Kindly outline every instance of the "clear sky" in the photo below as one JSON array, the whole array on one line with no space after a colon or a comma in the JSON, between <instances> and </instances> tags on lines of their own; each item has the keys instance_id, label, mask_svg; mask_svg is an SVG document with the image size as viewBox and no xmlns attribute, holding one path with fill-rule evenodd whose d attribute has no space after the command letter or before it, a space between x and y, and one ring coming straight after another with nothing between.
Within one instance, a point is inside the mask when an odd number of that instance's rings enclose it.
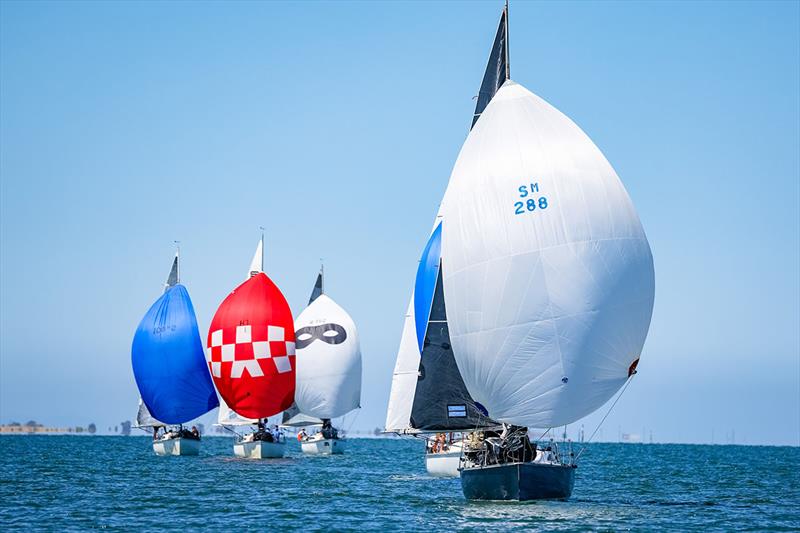
<instances>
[{"instance_id":1,"label":"clear sky","mask_svg":"<svg viewBox=\"0 0 800 533\"><path fill-rule=\"evenodd\" d=\"M135 415L137 396L130 365L130 343L138 321L163 288L176 239L182 240L183 280L193 299L203 335L218 304L245 276L262 224L267 228L267 269L298 315L310 293L321 257L325 259L327 293L351 313L360 330L364 360L363 408L354 427L382 427L398 342L418 260L467 128L503 2L242 3L0 2L0 422L35 420L52 425L112 425ZM654 252L657 289L653 321L637 376L602 430L605 440L616 439L618 431L652 434L660 442L724 442L735 431L735 442L800 444L800 17L799 2L612 3L515 1L510 8L511 77L552 103L582 127L613 164L636 205ZM599 413L585 422L587 434L599 418Z\"/></svg>"}]
</instances>

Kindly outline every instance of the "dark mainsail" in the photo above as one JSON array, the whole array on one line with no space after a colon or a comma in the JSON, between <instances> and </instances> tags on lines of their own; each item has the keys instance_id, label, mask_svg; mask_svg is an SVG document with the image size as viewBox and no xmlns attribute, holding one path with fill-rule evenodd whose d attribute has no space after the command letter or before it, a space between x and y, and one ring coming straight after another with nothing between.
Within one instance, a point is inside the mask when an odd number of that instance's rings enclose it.
<instances>
[{"instance_id":1,"label":"dark mainsail","mask_svg":"<svg viewBox=\"0 0 800 533\"><path fill-rule=\"evenodd\" d=\"M323 292L323 274L324 273L320 272L317 278L309 300L308 305L315 301Z\"/></svg>"},{"instance_id":2,"label":"dark mainsail","mask_svg":"<svg viewBox=\"0 0 800 533\"><path fill-rule=\"evenodd\" d=\"M504 9L494 41L489 58L485 73L482 81L472 122L472 128L497 91L509 77L508 36L507 9Z\"/></svg>"},{"instance_id":3,"label":"dark mainsail","mask_svg":"<svg viewBox=\"0 0 800 533\"><path fill-rule=\"evenodd\" d=\"M166 284L167 289L174 286L179 283L178 268L178 263L179 259L176 253Z\"/></svg>"},{"instance_id":4,"label":"dark mainsail","mask_svg":"<svg viewBox=\"0 0 800 533\"><path fill-rule=\"evenodd\" d=\"M454 358L450 341L443 290L441 267L440 263L429 317L422 348L417 385L411 412L410 423L412 428L423 431L453 431L470 430L495 425L476 404L467 390Z\"/></svg>"}]
</instances>

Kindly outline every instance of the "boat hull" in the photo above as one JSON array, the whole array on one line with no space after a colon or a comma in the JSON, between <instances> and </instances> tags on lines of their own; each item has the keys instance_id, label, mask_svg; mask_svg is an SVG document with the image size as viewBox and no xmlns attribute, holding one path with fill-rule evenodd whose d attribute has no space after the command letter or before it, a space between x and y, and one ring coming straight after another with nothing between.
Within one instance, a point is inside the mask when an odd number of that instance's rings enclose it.
<instances>
[{"instance_id":1,"label":"boat hull","mask_svg":"<svg viewBox=\"0 0 800 533\"><path fill-rule=\"evenodd\" d=\"M278 443L262 441L253 441L249 442L235 442L233 448L235 457L255 459L276 458L284 457L286 448L286 444L283 442Z\"/></svg>"},{"instance_id":2,"label":"boat hull","mask_svg":"<svg viewBox=\"0 0 800 533\"><path fill-rule=\"evenodd\" d=\"M160 456L166 456L170 455L179 456L195 456L199 454L200 446L200 440L179 438L153 441L153 449L156 454Z\"/></svg>"},{"instance_id":3,"label":"boat hull","mask_svg":"<svg viewBox=\"0 0 800 533\"><path fill-rule=\"evenodd\" d=\"M473 468L466 468L461 471L462 490L466 499L471 500L516 500L520 501L537 500L564 500L570 497L574 486L575 468L571 466L530 463L516 463Z\"/></svg>"},{"instance_id":4,"label":"boat hull","mask_svg":"<svg viewBox=\"0 0 800 533\"><path fill-rule=\"evenodd\" d=\"M301 448L303 453L313 455L322 455L343 454L346 447L346 441L342 439L321 439L319 440L305 441L301 442Z\"/></svg>"},{"instance_id":5,"label":"boat hull","mask_svg":"<svg viewBox=\"0 0 800 533\"><path fill-rule=\"evenodd\" d=\"M461 454L461 448L460 443L451 445L447 452L435 453L426 453L425 458L426 469L429 475L436 477L459 477L459 470Z\"/></svg>"}]
</instances>

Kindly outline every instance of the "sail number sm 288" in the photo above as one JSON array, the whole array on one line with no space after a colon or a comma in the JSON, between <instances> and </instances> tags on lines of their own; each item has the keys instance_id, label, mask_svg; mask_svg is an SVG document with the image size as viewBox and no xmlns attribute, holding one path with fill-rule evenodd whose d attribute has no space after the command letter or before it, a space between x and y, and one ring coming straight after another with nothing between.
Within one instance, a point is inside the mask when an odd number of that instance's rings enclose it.
<instances>
[{"instance_id":1,"label":"sail number sm 288","mask_svg":"<svg viewBox=\"0 0 800 533\"><path fill-rule=\"evenodd\" d=\"M518 196L524 200L514 202L514 211L515 215L520 215L528 212L532 212L538 209L546 209L548 206L548 200L546 196L539 196L539 186L538 182L522 185L518 187Z\"/></svg>"}]
</instances>

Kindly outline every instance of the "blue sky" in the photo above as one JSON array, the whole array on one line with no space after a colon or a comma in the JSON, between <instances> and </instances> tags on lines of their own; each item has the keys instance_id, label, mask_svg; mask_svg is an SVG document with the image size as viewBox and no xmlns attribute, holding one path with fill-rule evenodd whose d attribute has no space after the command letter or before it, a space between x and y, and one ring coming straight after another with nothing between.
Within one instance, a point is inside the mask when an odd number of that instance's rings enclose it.
<instances>
[{"instance_id":1,"label":"blue sky","mask_svg":"<svg viewBox=\"0 0 800 533\"><path fill-rule=\"evenodd\" d=\"M307 299L321 258L325 258L327 292L352 314L360 330L364 358L363 408L355 427L382 426L398 341L418 259L468 125L502 3L495 2L284 3L138 3L2 2L0 13L0 421L35 419L51 425L97 424L103 428L134 416L137 395L130 367L130 342L138 321L162 289L176 239L182 240L183 280L192 295L203 334L218 304L245 275L262 224L267 228L267 269L298 315ZM512 77L563 111L586 131L615 167L637 207L653 249L657 283L654 317L637 376L603 428L604 439L615 439L619 431L649 434L663 442L721 442L735 429L737 442L800 444L800 3L754 3L512 2L510 35ZM588 434L602 412L584 421Z\"/></svg>"}]
</instances>

